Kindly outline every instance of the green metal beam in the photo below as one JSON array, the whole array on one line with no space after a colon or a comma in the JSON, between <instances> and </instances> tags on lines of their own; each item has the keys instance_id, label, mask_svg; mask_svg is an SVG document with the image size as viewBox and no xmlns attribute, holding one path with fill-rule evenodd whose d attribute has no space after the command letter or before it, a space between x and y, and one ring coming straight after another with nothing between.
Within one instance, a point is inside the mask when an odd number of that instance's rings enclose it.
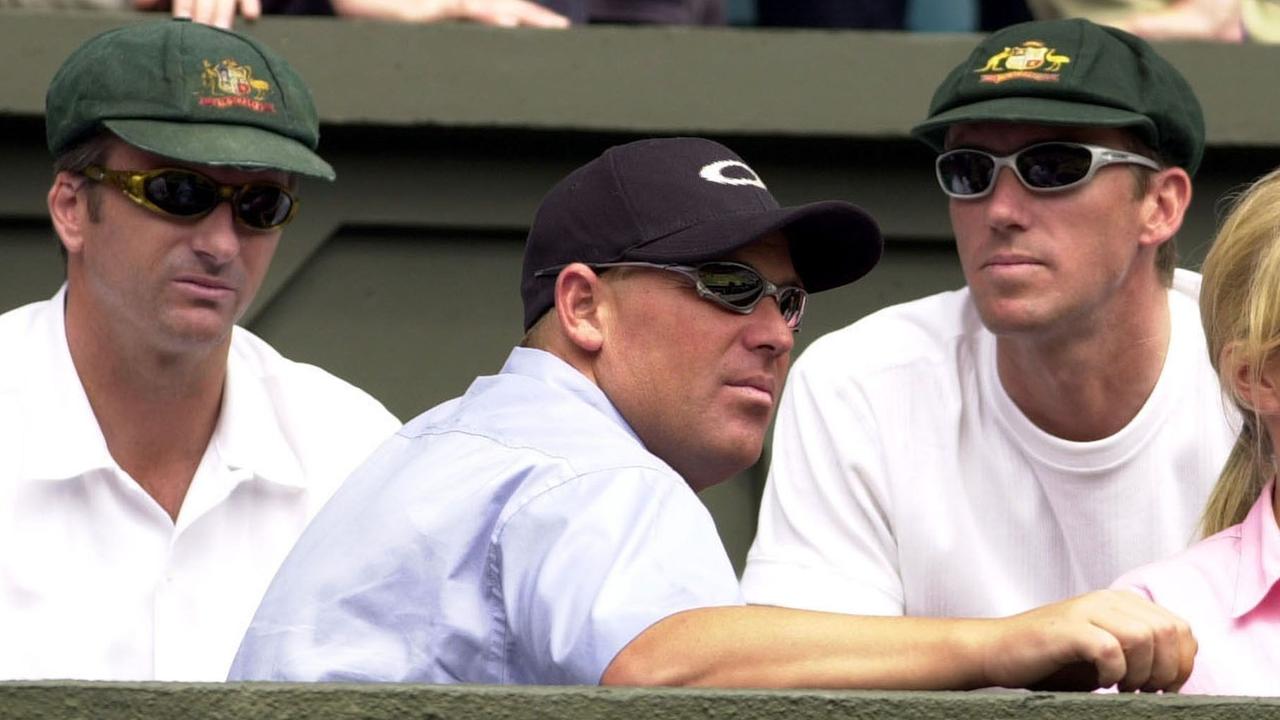
<instances>
[{"instance_id":1,"label":"green metal beam","mask_svg":"<svg viewBox=\"0 0 1280 720\"><path fill-rule=\"evenodd\" d=\"M589 27L560 32L465 25L410 25L320 18L272 17L244 27L287 56L313 87L325 124L543 129L644 134L666 133L808 135L870 139L903 138L908 128L922 117L933 88L951 66L964 58L977 41L977 36L855 31ZM1234 46L1205 43L1166 43L1159 47L1186 75L1206 106L1210 146L1260 146L1276 144L1280 89L1273 72L1280 63L1280 47L1257 45ZM72 48L95 32L146 16L70 11L52 16L44 12L5 10L0 23L0 61L6 69L6 92L0 98L0 115L39 115L49 77Z\"/></svg>"}]
</instances>

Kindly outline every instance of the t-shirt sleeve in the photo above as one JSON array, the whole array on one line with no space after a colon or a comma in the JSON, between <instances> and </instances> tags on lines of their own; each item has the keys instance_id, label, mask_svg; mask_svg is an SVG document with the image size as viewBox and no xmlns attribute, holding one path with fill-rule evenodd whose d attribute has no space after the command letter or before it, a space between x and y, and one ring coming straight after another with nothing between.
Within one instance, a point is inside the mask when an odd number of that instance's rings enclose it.
<instances>
[{"instance_id":1,"label":"t-shirt sleeve","mask_svg":"<svg viewBox=\"0 0 1280 720\"><path fill-rule=\"evenodd\" d=\"M749 554L741 586L749 603L858 614L899 615L904 613L903 592L893 531L893 500L885 470L883 444L895 439L882 437L864 390L831 348L815 344L797 363L784 393L773 437L771 465L761 505L757 535ZM896 441L909 444L908 437Z\"/></svg>"},{"instance_id":2,"label":"t-shirt sleeve","mask_svg":"<svg viewBox=\"0 0 1280 720\"><path fill-rule=\"evenodd\" d=\"M517 511L503 527L498 538L502 593L509 629L510 666L545 683L595 684L620 650L652 624L675 613L694 608L743 604L737 582L710 515L694 494L679 478L640 467L587 474L538 494ZM520 682L529 680L514 676L507 681Z\"/></svg>"}]
</instances>

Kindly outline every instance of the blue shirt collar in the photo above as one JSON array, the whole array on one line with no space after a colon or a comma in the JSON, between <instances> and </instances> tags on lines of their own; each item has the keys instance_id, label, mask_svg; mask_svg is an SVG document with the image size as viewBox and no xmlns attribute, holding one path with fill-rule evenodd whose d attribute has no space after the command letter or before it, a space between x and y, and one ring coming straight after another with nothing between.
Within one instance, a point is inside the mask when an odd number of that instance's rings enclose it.
<instances>
[{"instance_id":1,"label":"blue shirt collar","mask_svg":"<svg viewBox=\"0 0 1280 720\"><path fill-rule=\"evenodd\" d=\"M603 390L581 372L553 353L537 349L516 347L511 352L501 370L500 374L514 374L528 377L573 394L581 400L615 422L638 442L643 443L626 420L612 403Z\"/></svg>"}]
</instances>

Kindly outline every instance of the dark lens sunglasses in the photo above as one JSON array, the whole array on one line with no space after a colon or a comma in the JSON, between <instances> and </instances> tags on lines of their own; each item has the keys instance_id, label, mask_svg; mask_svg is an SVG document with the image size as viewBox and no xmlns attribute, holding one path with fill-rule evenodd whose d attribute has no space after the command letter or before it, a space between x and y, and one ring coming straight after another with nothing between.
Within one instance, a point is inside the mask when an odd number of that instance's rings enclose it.
<instances>
[{"instance_id":1,"label":"dark lens sunglasses","mask_svg":"<svg viewBox=\"0 0 1280 720\"><path fill-rule=\"evenodd\" d=\"M176 218L194 220L210 214L222 200L230 203L237 223L253 230L266 231L280 228L293 218L299 201L287 188L271 182L255 182L236 185L221 184L198 172L177 168L163 168L146 171L111 170L90 165L82 173L86 178L114 186L139 205L155 213Z\"/></svg>"},{"instance_id":2,"label":"dark lens sunglasses","mask_svg":"<svg viewBox=\"0 0 1280 720\"><path fill-rule=\"evenodd\" d=\"M594 269L629 267L656 269L676 273L692 281L699 296L723 308L739 314L749 314L766 297L772 297L777 301L784 323L794 332L799 330L805 307L807 295L805 290L797 286L777 286L765 278L755 269L745 264L727 261L706 262L696 265L664 264L634 261L587 264ZM563 265L536 271L535 277L555 275L568 266Z\"/></svg>"},{"instance_id":3,"label":"dark lens sunglasses","mask_svg":"<svg viewBox=\"0 0 1280 720\"><path fill-rule=\"evenodd\" d=\"M1160 166L1152 159L1133 153L1099 146L1070 142L1055 141L1032 145L1006 156L998 156L978 149L962 148L941 153L936 160L936 174L943 191L951 197L961 199L981 198L991 193L1001 168L1009 167L1024 186L1033 192L1058 192L1070 189L1090 180L1101 167L1113 164L1134 164L1158 171Z\"/></svg>"}]
</instances>

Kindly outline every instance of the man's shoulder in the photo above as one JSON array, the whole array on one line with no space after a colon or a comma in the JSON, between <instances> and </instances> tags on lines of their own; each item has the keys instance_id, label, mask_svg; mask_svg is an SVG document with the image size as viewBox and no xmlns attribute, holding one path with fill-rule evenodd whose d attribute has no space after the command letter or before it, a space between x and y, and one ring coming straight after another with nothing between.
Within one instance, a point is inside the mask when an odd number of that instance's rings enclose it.
<instances>
[{"instance_id":1,"label":"man's shoulder","mask_svg":"<svg viewBox=\"0 0 1280 720\"><path fill-rule=\"evenodd\" d=\"M50 315L55 308L51 300L43 300L23 305L0 314L0 362L0 387L29 388L30 379L29 374L32 365L43 372L50 364L43 361L39 357L50 350L50 342L54 329L51 323L56 319Z\"/></svg>"},{"instance_id":2,"label":"man's shoulder","mask_svg":"<svg viewBox=\"0 0 1280 720\"><path fill-rule=\"evenodd\" d=\"M1189 297L1194 300L1198 299L1202 283L1202 274L1185 268L1177 268L1174 272L1171 287L1172 294Z\"/></svg>"},{"instance_id":3,"label":"man's shoulder","mask_svg":"<svg viewBox=\"0 0 1280 720\"><path fill-rule=\"evenodd\" d=\"M816 339L802 354L796 364L796 373L836 371L843 375L863 377L885 370L917 365L931 366L940 361L954 363L956 344L971 346L978 339L989 334L982 325L966 287L885 307L850 324Z\"/></svg>"},{"instance_id":4,"label":"man's shoulder","mask_svg":"<svg viewBox=\"0 0 1280 720\"><path fill-rule=\"evenodd\" d=\"M560 394L556 388L529 377L505 373L480 377L463 396L444 402L409 420L393 439L381 446L349 481L344 503L355 502L364 508L388 499L398 507L420 507L419 523L454 527L463 516L472 518L462 524L487 523L497 529L530 507L542 508L539 513L554 513L557 507L574 508L625 496L639 488L646 488L651 498L685 485L676 472L645 449L637 439L588 403Z\"/></svg>"},{"instance_id":5,"label":"man's shoulder","mask_svg":"<svg viewBox=\"0 0 1280 720\"><path fill-rule=\"evenodd\" d=\"M45 328L50 319L48 314L53 307L52 300L42 300L23 305L0 313L0 337L7 341L23 339ZM6 345L6 350L21 349L16 345ZM0 360L10 353L0 353Z\"/></svg>"},{"instance_id":6,"label":"man's shoulder","mask_svg":"<svg viewBox=\"0 0 1280 720\"><path fill-rule=\"evenodd\" d=\"M233 328L229 362L229 370L257 386L277 405L284 405L286 410L295 405L299 408L298 416L306 413L300 408L315 408L324 417L348 424L359 425L374 423L389 432L400 426L399 421L376 399L367 392L319 367L286 358L267 342L246 329L237 326Z\"/></svg>"},{"instance_id":7,"label":"man's shoulder","mask_svg":"<svg viewBox=\"0 0 1280 720\"><path fill-rule=\"evenodd\" d=\"M29 323L33 317L38 316L43 310L51 305L51 300L45 299L24 304L10 309L0 314L0 327L8 331Z\"/></svg>"},{"instance_id":8,"label":"man's shoulder","mask_svg":"<svg viewBox=\"0 0 1280 720\"><path fill-rule=\"evenodd\" d=\"M523 374L504 372L478 378L463 396L433 408L407 423L402 433L405 437L437 437L455 434L490 444L495 453L509 452L524 455L528 463L550 474L568 477L628 468L647 473L676 476L674 471L645 448L610 406L601 406L582 398L581 392Z\"/></svg>"}]
</instances>

